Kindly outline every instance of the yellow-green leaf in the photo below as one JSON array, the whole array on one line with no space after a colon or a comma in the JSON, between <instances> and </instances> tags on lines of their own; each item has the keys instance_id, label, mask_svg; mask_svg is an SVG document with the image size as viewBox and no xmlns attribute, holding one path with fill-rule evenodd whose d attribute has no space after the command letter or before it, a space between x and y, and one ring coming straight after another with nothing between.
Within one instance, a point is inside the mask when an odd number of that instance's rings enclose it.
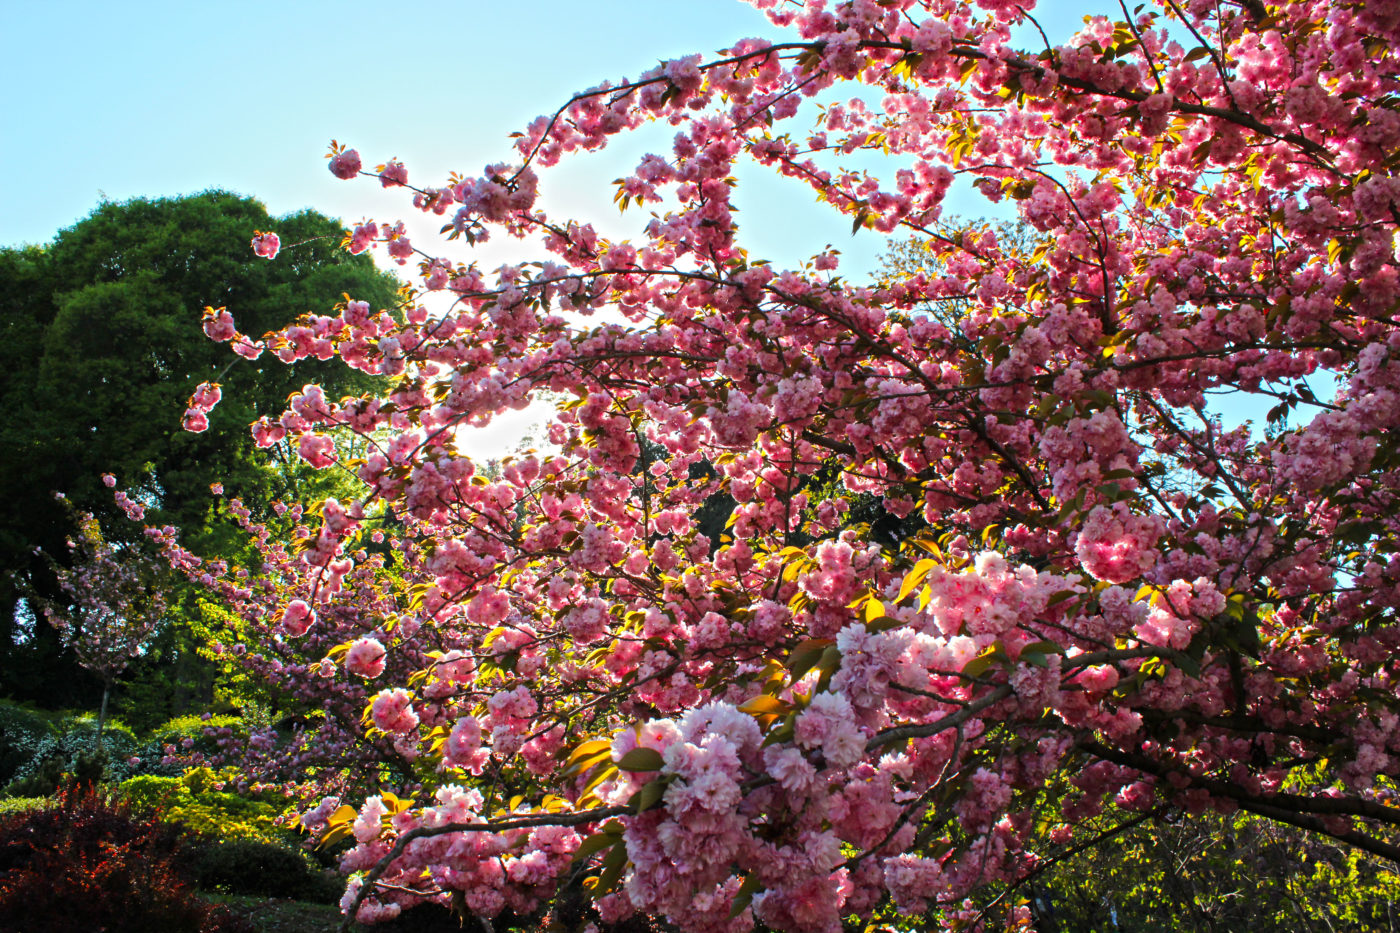
<instances>
[{"instance_id":1,"label":"yellow-green leaf","mask_svg":"<svg viewBox=\"0 0 1400 933\"><path fill-rule=\"evenodd\" d=\"M910 595L913 591L925 578L932 569L936 566L936 562L930 557L917 562L912 570L903 580L896 602L901 602Z\"/></svg>"}]
</instances>

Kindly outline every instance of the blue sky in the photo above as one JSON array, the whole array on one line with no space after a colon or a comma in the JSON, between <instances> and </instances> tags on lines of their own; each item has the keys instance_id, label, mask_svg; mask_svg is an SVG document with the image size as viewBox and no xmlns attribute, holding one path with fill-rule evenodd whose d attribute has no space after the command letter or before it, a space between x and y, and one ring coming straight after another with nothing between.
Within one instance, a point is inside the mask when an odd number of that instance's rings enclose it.
<instances>
[{"instance_id":1,"label":"blue sky","mask_svg":"<svg viewBox=\"0 0 1400 933\"><path fill-rule=\"evenodd\" d=\"M42 242L92 209L103 194L110 198L188 193L216 185L260 197L275 214L310 206L347 219L400 204L375 198L369 184L341 185L325 171L322 155L332 137L356 146L371 162L395 154L407 161L418 180L439 179L452 170L472 171L509 153L506 135L577 89L691 49L711 50L731 39L758 33L766 24L756 12L732 0L562 2L557 0L366 3L286 2L117 4L58 1L7 5L5 29L0 34L0 65L9 91L0 102L1 147L11 171L0 185L0 243Z\"/></svg>"}]
</instances>

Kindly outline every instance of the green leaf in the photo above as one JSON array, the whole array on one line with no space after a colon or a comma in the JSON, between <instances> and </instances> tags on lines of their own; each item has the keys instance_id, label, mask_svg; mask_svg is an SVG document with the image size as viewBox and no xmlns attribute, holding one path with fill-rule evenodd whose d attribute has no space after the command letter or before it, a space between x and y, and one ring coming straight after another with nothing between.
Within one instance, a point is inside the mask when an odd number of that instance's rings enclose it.
<instances>
[{"instance_id":1,"label":"green leaf","mask_svg":"<svg viewBox=\"0 0 1400 933\"><path fill-rule=\"evenodd\" d=\"M998 658L999 652L1005 657L1000 644L995 644L968 662L964 667L962 673L970 677L978 677L987 671Z\"/></svg>"},{"instance_id":2,"label":"green leaf","mask_svg":"<svg viewBox=\"0 0 1400 933\"><path fill-rule=\"evenodd\" d=\"M888 616L883 616L867 623L866 627L868 632L875 634L893 629L904 624L901 620Z\"/></svg>"},{"instance_id":3,"label":"green leaf","mask_svg":"<svg viewBox=\"0 0 1400 933\"><path fill-rule=\"evenodd\" d=\"M750 906L754 896L761 888L755 872L750 874L745 878L736 894L731 909L730 915L731 919L737 917Z\"/></svg>"},{"instance_id":4,"label":"green leaf","mask_svg":"<svg viewBox=\"0 0 1400 933\"><path fill-rule=\"evenodd\" d=\"M616 763L619 769L631 772L649 772L658 771L665 765L661 754L654 749L643 747L638 747L626 753Z\"/></svg>"},{"instance_id":5,"label":"green leaf","mask_svg":"<svg viewBox=\"0 0 1400 933\"><path fill-rule=\"evenodd\" d=\"M1048 668L1048 654L1063 654L1063 647L1048 641L1038 641L1040 642L1029 643L1021 648L1020 659L1026 663L1039 668Z\"/></svg>"},{"instance_id":6,"label":"green leaf","mask_svg":"<svg viewBox=\"0 0 1400 933\"><path fill-rule=\"evenodd\" d=\"M597 853L620 842L621 836L600 832L585 838L576 851L573 858L575 862L583 862Z\"/></svg>"},{"instance_id":7,"label":"green leaf","mask_svg":"<svg viewBox=\"0 0 1400 933\"><path fill-rule=\"evenodd\" d=\"M812 668L822 656L827 646L832 644L830 639L813 639L804 640L794 647L789 657L787 667L791 674L793 684L800 681Z\"/></svg>"},{"instance_id":8,"label":"green leaf","mask_svg":"<svg viewBox=\"0 0 1400 933\"><path fill-rule=\"evenodd\" d=\"M648 782L629 799L628 804L635 812L639 814L651 808L660 801L671 781L669 775Z\"/></svg>"},{"instance_id":9,"label":"green leaf","mask_svg":"<svg viewBox=\"0 0 1400 933\"><path fill-rule=\"evenodd\" d=\"M1176 666L1186 675L1193 678L1199 678L1201 673L1201 667L1198 661L1187 654L1178 654L1172 658Z\"/></svg>"},{"instance_id":10,"label":"green leaf","mask_svg":"<svg viewBox=\"0 0 1400 933\"><path fill-rule=\"evenodd\" d=\"M585 887L589 889L593 897L600 897L611 892L616 886L627 863L625 847L614 847L604 861L604 869L600 875L595 878L585 879Z\"/></svg>"}]
</instances>

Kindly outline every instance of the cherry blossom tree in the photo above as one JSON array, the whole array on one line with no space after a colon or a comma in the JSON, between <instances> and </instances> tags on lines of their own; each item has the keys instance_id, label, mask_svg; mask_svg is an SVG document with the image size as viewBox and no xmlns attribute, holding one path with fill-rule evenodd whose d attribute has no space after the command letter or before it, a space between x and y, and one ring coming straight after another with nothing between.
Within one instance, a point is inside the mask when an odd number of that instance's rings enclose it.
<instances>
[{"instance_id":1,"label":"cherry blossom tree","mask_svg":"<svg viewBox=\"0 0 1400 933\"><path fill-rule=\"evenodd\" d=\"M237 308L210 310L207 331L242 355L327 356L397 381L385 396L334 400L312 385L252 429L262 445L288 440L313 467L351 469L364 483L363 499L329 508L296 557L307 587L269 590L262 623L286 639L315 639L326 608L356 586L362 536L383 520L416 579L394 610L442 637L443 656L410 656L414 674L391 673L400 638L367 615L341 661L374 683L365 725L412 763L412 774L360 801L327 800L302 822L355 843L345 857L347 919L377 920L429 899L484 918L542 910L561 890L586 890L604 922L655 913L688 931L836 931L849 922L967 929L1036 923L1020 885L1117 831L1100 819L1243 811L1400 861L1396 488L1400 486L1396 233L1400 223L1400 6L1393 2L1180 0L1104 11L1064 45L1022 49L1012 43L1038 34L1032 3L939 0L753 1L789 39L739 41L716 59L692 56L584 92L526 126L507 160L436 186L335 144L331 173L401 188L458 243L431 250L389 220L360 223L345 246L418 261L419 289L401 318L355 299L262 337L237 330ZM924 236L937 269L866 285L839 276L833 250L786 270L749 255L737 238L735 165L743 159L803 183L856 228ZM629 240L545 212L536 197L550 166L652 122L674 127L674 141L618 180L617 203L652 208ZM548 450L519 456L490 478L456 448L456 433L549 392L566 396L548 426ZM1007 249L990 226L947 232L938 221L955 184L1014 208L1030 239ZM542 244L554 258L486 271L455 251L503 235ZM1273 404L1262 431L1223 423L1213 402L1221 394ZM351 430L373 444L366 458L340 463L331 434ZM726 495L734 504L725 533L701 534L696 519ZM887 173L840 167L854 154L887 158ZM874 520L856 521L855 502L875 503Z\"/></svg>"},{"instance_id":2,"label":"cherry blossom tree","mask_svg":"<svg viewBox=\"0 0 1400 933\"><path fill-rule=\"evenodd\" d=\"M166 603L161 587L162 566L130 547L119 551L106 541L92 513L75 513L77 533L68 539L71 564L65 567L55 563L54 572L67 603L42 602L42 612L77 656L79 663L102 679L103 691L95 738L100 749L110 694L115 681L152 638L165 617Z\"/></svg>"}]
</instances>

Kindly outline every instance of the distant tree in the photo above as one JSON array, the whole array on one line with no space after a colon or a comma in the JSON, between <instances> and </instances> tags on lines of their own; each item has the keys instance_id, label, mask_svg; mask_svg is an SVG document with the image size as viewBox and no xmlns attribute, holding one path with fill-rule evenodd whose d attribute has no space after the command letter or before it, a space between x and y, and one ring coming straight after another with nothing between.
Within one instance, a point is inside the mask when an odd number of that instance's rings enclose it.
<instances>
[{"instance_id":1,"label":"distant tree","mask_svg":"<svg viewBox=\"0 0 1400 933\"><path fill-rule=\"evenodd\" d=\"M1400 879L1389 862L1326 837L1244 812L1187 814L1163 806L1137 815L1111 807L1092 822L1105 836L1102 844L1065 858L1044 860L1032 880L1010 896L1029 904L1042 930L1069 933L1165 933L1171 931L1249 930L1253 933L1326 933L1339 930L1394 931L1400 928Z\"/></svg>"},{"instance_id":2,"label":"distant tree","mask_svg":"<svg viewBox=\"0 0 1400 933\"><path fill-rule=\"evenodd\" d=\"M951 274L943 258L950 243L963 248L995 248L1010 256L1023 258L1031 255L1041 241L1036 230L1023 220L975 220L949 214L931 226L929 233L892 241L882 255L876 277L885 286L921 276L930 282ZM955 292L927 302L920 310L951 329L956 329L965 315L977 307L972 297Z\"/></svg>"},{"instance_id":3,"label":"distant tree","mask_svg":"<svg viewBox=\"0 0 1400 933\"><path fill-rule=\"evenodd\" d=\"M79 510L93 512L115 535L126 523L111 522L113 503L98 477L109 471L151 507L151 518L179 526L209 554L222 554L236 539L214 519L208 486L216 478L255 509L278 496L314 497L287 463L254 461L247 424L266 412L278 413L287 395L307 382L330 380L326 394L357 394L371 386L373 378L309 360L289 370L274 360L241 361L209 341L200 328L205 307L236 306L258 332L287 326L303 313L352 296L380 309L396 306L398 283L365 256L351 256L339 247L345 232L338 222L310 211L273 219L256 199L211 190L187 197L106 203L47 245L0 249L0 441L7 452L0 467L0 495L7 504L0 521L0 692L48 702L82 702L98 685L80 675L42 614L19 613L28 631L16 631L16 612L25 591L62 601L54 574L34 549L61 555L73 525L51 494L62 490ZM222 382L224 403L200 435L179 430L191 391L204 381ZM248 249L255 232L276 225L284 245L281 262L267 263Z\"/></svg>"},{"instance_id":4,"label":"distant tree","mask_svg":"<svg viewBox=\"0 0 1400 933\"><path fill-rule=\"evenodd\" d=\"M107 542L97 521L88 512L74 515L79 530L68 542L71 567L55 566L55 575L66 603L44 604L44 618L55 628L76 655L80 665L100 678L104 689L96 728L99 744L107 716L109 695L117 678L144 649L164 617L167 606L161 579L169 574L148 558L130 551L119 552Z\"/></svg>"}]
</instances>

